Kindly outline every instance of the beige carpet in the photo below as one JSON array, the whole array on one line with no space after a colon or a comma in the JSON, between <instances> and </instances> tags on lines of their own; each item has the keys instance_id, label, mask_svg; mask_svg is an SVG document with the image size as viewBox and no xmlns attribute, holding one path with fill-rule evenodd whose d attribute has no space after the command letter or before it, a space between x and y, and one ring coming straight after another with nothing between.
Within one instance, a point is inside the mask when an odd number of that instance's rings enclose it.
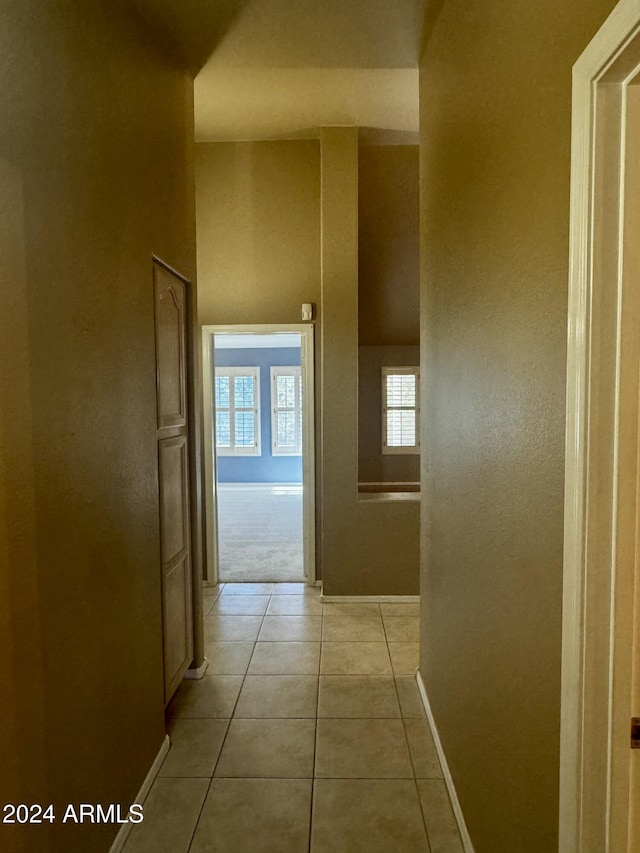
<instances>
[{"instance_id":1,"label":"beige carpet","mask_svg":"<svg viewBox=\"0 0 640 853\"><path fill-rule=\"evenodd\" d=\"M222 582L291 581L303 581L302 509L302 485L252 485L218 484L219 563L219 577Z\"/></svg>"}]
</instances>

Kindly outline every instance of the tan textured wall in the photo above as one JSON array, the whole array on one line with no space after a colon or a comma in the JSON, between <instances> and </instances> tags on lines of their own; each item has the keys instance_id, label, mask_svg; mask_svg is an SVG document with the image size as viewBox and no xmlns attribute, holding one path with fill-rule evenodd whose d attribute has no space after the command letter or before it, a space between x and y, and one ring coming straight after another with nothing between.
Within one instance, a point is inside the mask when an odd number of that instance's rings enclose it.
<instances>
[{"instance_id":1,"label":"tan textured wall","mask_svg":"<svg viewBox=\"0 0 640 853\"><path fill-rule=\"evenodd\" d=\"M322 168L322 332L323 346L322 383L324 403L322 417L323 454L323 592L331 595L417 594L418 589L418 543L419 505L415 503L372 503L358 500L357 400L358 380L358 128L326 128L321 131Z\"/></svg>"},{"instance_id":2,"label":"tan textured wall","mask_svg":"<svg viewBox=\"0 0 640 853\"><path fill-rule=\"evenodd\" d=\"M361 145L358 154L358 336L359 344L358 413L359 481L415 481L419 479L419 456L382 455L381 394L381 366L419 365L418 345L419 341L419 159L417 146L381 145Z\"/></svg>"},{"instance_id":3,"label":"tan textured wall","mask_svg":"<svg viewBox=\"0 0 640 853\"><path fill-rule=\"evenodd\" d=\"M418 146L385 146L360 146L358 167L359 177L359 259L358 332L360 345L417 345L419 341L419 167Z\"/></svg>"},{"instance_id":4,"label":"tan textured wall","mask_svg":"<svg viewBox=\"0 0 640 853\"><path fill-rule=\"evenodd\" d=\"M421 668L476 853L555 853L557 847L563 491L563 451L570 154L571 67L614 4L611 0L552 2L447 0L423 59L421 71L421 127L423 411L422 639Z\"/></svg>"},{"instance_id":5,"label":"tan textured wall","mask_svg":"<svg viewBox=\"0 0 640 853\"><path fill-rule=\"evenodd\" d=\"M320 302L320 154L318 140L248 143L200 143L196 145L197 218L200 322L205 324L298 323L303 302Z\"/></svg>"},{"instance_id":6,"label":"tan textured wall","mask_svg":"<svg viewBox=\"0 0 640 853\"><path fill-rule=\"evenodd\" d=\"M192 136L192 82L159 52L125 0L102 0L40 3L22 0L0 9L0 101L3 117L0 132L1 377L0 432L0 614L2 703L0 801L15 802L130 802L139 788L164 737L155 419L154 338L151 257L154 252L192 278L195 272ZM42 825L14 835L6 825L0 829L1 849L104 853L118 827L62 825L58 820L52 833Z\"/></svg>"}]
</instances>

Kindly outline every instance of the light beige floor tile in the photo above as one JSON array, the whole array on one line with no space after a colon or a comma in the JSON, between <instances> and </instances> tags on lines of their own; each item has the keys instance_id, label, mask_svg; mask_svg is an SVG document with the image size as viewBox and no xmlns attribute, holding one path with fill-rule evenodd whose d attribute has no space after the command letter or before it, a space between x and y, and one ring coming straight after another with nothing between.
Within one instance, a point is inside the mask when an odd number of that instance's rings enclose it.
<instances>
[{"instance_id":1,"label":"light beige floor tile","mask_svg":"<svg viewBox=\"0 0 640 853\"><path fill-rule=\"evenodd\" d=\"M258 638L258 642L279 641L319 641L321 637L322 617L313 615L295 616L273 616L265 616Z\"/></svg>"},{"instance_id":2,"label":"light beige floor tile","mask_svg":"<svg viewBox=\"0 0 640 853\"><path fill-rule=\"evenodd\" d=\"M442 772L431 733L426 718L422 719L405 719L405 727L416 778L442 778Z\"/></svg>"},{"instance_id":3,"label":"light beige floor tile","mask_svg":"<svg viewBox=\"0 0 640 853\"><path fill-rule=\"evenodd\" d=\"M306 614L317 615L322 615L323 610L323 606L317 596L293 595L279 595L271 598L267 612L270 615L302 615Z\"/></svg>"},{"instance_id":4,"label":"light beige floor tile","mask_svg":"<svg viewBox=\"0 0 640 853\"><path fill-rule=\"evenodd\" d=\"M210 611L214 603L220 595L221 589L221 585L211 587L209 586L204 586L202 590L202 608L203 616L206 616Z\"/></svg>"},{"instance_id":5,"label":"light beige floor tile","mask_svg":"<svg viewBox=\"0 0 640 853\"><path fill-rule=\"evenodd\" d=\"M429 853L429 850L414 780L354 780L317 779L314 784L311 853Z\"/></svg>"},{"instance_id":6,"label":"light beige floor tile","mask_svg":"<svg viewBox=\"0 0 640 853\"><path fill-rule=\"evenodd\" d=\"M380 609L383 616L420 616L420 602L380 602Z\"/></svg>"},{"instance_id":7,"label":"light beige floor tile","mask_svg":"<svg viewBox=\"0 0 640 853\"><path fill-rule=\"evenodd\" d=\"M275 586L273 582L226 582L223 587L221 594L228 596L246 595L255 596L271 595Z\"/></svg>"},{"instance_id":8,"label":"light beige floor tile","mask_svg":"<svg viewBox=\"0 0 640 853\"><path fill-rule=\"evenodd\" d=\"M298 674L317 675L319 671L320 653L321 644L317 642L270 642L256 644L248 671L249 675L293 675Z\"/></svg>"},{"instance_id":9,"label":"light beige floor tile","mask_svg":"<svg viewBox=\"0 0 640 853\"><path fill-rule=\"evenodd\" d=\"M315 729L315 721L294 719L258 720L234 720L231 724L214 774L218 777L311 778L313 770Z\"/></svg>"},{"instance_id":10,"label":"light beige floor tile","mask_svg":"<svg viewBox=\"0 0 640 853\"><path fill-rule=\"evenodd\" d=\"M206 675L245 675L255 646L255 642L207 642L204 647L205 655L209 662Z\"/></svg>"},{"instance_id":11,"label":"light beige floor tile","mask_svg":"<svg viewBox=\"0 0 640 853\"><path fill-rule=\"evenodd\" d=\"M378 604L374 602L324 602L324 614L327 616L380 616L380 609Z\"/></svg>"},{"instance_id":12,"label":"light beige floor tile","mask_svg":"<svg viewBox=\"0 0 640 853\"><path fill-rule=\"evenodd\" d=\"M234 714L234 718L306 718L315 719L317 710L318 682L317 676L303 675L250 675L245 678Z\"/></svg>"},{"instance_id":13,"label":"light beige floor tile","mask_svg":"<svg viewBox=\"0 0 640 853\"><path fill-rule=\"evenodd\" d=\"M311 780L299 779L213 779L189 853L280 853L307 853L308 845L311 791Z\"/></svg>"},{"instance_id":14,"label":"light beige floor tile","mask_svg":"<svg viewBox=\"0 0 640 853\"><path fill-rule=\"evenodd\" d=\"M168 727L171 741L171 747L160 771L160 777L211 777L228 727L228 720L210 719L173 719Z\"/></svg>"},{"instance_id":15,"label":"light beige floor tile","mask_svg":"<svg viewBox=\"0 0 640 853\"><path fill-rule=\"evenodd\" d=\"M229 582L224 584L222 595L270 595L274 587L274 583L231 583Z\"/></svg>"},{"instance_id":16,"label":"light beige floor tile","mask_svg":"<svg viewBox=\"0 0 640 853\"><path fill-rule=\"evenodd\" d=\"M321 651L320 674L354 674L377 675L391 675L392 671L386 643L372 642L323 642Z\"/></svg>"},{"instance_id":17,"label":"light beige floor tile","mask_svg":"<svg viewBox=\"0 0 640 853\"><path fill-rule=\"evenodd\" d=\"M203 620L205 642L213 641L220 642L232 642L255 641L261 628L263 617L258 615L215 614L211 613Z\"/></svg>"},{"instance_id":18,"label":"light beige floor tile","mask_svg":"<svg viewBox=\"0 0 640 853\"><path fill-rule=\"evenodd\" d=\"M215 602L210 612L213 614L232 614L255 615L264 615L270 600L270 596L266 595L221 595Z\"/></svg>"},{"instance_id":19,"label":"light beige floor tile","mask_svg":"<svg viewBox=\"0 0 640 853\"><path fill-rule=\"evenodd\" d=\"M274 584L273 595L304 595L316 597L320 598L320 588L315 586L310 586L305 583L287 582Z\"/></svg>"},{"instance_id":20,"label":"light beige floor tile","mask_svg":"<svg viewBox=\"0 0 640 853\"><path fill-rule=\"evenodd\" d=\"M411 616L383 616L384 626L387 642L419 642L420 638L420 621L419 617Z\"/></svg>"},{"instance_id":21,"label":"light beige floor tile","mask_svg":"<svg viewBox=\"0 0 640 853\"><path fill-rule=\"evenodd\" d=\"M463 853L463 846L461 841L445 784L442 780L418 780L418 786L420 798L432 853Z\"/></svg>"},{"instance_id":22,"label":"light beige floor tile","mask_svg":"<svg viewBox=\"0 0 640 853\"><path fill-rule=\"evenodd\" d=\"M391 719L318 719L317 726L315 777L323 778L414 778L402 720Z\"/></svg>"},{"instance_id":23,"label":"light beige floor tile","mask_svg":"<svg viewBox=\"0 0 640 853\"><path fill-rule=\"evenodd\" d=\"M171 718L206 718L229 719L232 714L243 680L242 676L212 676L206 675L200 680L184 680L170 704L168 713Z\"/></svg>"},{"instance_id":24,"label":"light beige floor tile","mask_svg":"<svg viewBox=\"0 0 640 853\"><path fill-rule=\"evenodd\" d=\"M196 823L209 786L209 779L191 778L157 778L144 804L144 821L134 826L124 847L123 853L187 853Z\"/></svg>"},{"instance_id":25,"label":"light beige floor tile","mask_svg":"<svg viewBox=\"0 0 640 853\"><path fill-rule=\"evenodd\" d=\"M367 718L371 717L392 718L401 716L393 677L365 676L323 675L320 679L318 709L318 717L331 718Z\"/></svg>"},{"instance_id":26,"label":"light beige floor tile","mask_svg":"<svg viewBox=\"0 0 640 853\"><path fill-rule=\"evenodd\" d=\"M388 646L394 674L397 675L415 675L419 665L419 642L389 642Z\"/></svg>"},{"instance_id":27,"label":"light beige floor tile","mask_svg":"<svg viewBox=\"0 0 640 853\"><path fill-rule=\"evenodd\" d=\"M377 641L384 642L385 636L380 616L325 615L323 619L323 640L338 642L348 641L359 642Z\"/></svg>"},{"instance_id":28,"label":"light beige floor tile","mask_svg":"<svg viewBox=\"0 0 640 853\"><path fill-rule=\"evenodd\" d=\"M424 706L422 702L416 681L415 676L404 676L400 675L395 678L402 716L406 718L426 718Z\"/></svg>"},{"instance_id":29,"label":"light beige floor tile","mask_svg":"<svg viewBox=\"0 0 640 853\"><path fill-rule=\"evenodd\" d=\"M203 584L202 591L202 597L212 597L215 599L221 592L223 588L224 584L219 584L211 586Z\"/></svg>"}]
</instances>

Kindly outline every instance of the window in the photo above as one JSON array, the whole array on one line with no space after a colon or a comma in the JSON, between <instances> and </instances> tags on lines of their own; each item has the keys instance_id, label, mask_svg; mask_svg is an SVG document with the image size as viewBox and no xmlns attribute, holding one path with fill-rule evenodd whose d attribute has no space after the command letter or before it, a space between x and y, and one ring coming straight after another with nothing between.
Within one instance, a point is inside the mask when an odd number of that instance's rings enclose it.
<instances>
[{"instance_id":1,"label":"window","mask_svg":"<svg viewBox=\"0 0 640 853\"><path fill-rule=\"evenodd\" d=\"M383 367L382 372L383 443L382 454L406 454L419 453L419 369L415 367Z\"/></svg>"},{"instance_id":2,"label":"window","mask_svg":"<svg viewBox=\"0 0 640 853\"><path fill-rule=\"evenodd\" d=\"M216 447L218 455L260 455L259 367L221 367L215 369L215 403Z\"/></svg>"},{"instance_id":3,"label":"window","mask_svg":"<svg viewBox=\"0 0 640 853\"><path fill-rule=\"evenodd\" d=\"M302 392L301 371L300 367L271 367L272 406L272 455L302 455Z\"/></svg>"}]
</instances>

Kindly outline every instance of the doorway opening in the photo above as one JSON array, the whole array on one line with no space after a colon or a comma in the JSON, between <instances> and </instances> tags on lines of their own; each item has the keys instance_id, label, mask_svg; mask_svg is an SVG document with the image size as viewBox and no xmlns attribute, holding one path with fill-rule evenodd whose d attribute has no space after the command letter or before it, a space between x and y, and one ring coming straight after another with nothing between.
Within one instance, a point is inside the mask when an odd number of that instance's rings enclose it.
<instances>
[{"instance_id":1,"label":"doorway opening","mask_svg":"<svg viewBox=\"0 0 640 853\"><path fill-rule=\"evenodd\" d=\"M207 326L203 328L203 391L204 411L207 560L205 580L210 583L315 582L314 417L313 326Z\"/></svg>"}]
</instances>

